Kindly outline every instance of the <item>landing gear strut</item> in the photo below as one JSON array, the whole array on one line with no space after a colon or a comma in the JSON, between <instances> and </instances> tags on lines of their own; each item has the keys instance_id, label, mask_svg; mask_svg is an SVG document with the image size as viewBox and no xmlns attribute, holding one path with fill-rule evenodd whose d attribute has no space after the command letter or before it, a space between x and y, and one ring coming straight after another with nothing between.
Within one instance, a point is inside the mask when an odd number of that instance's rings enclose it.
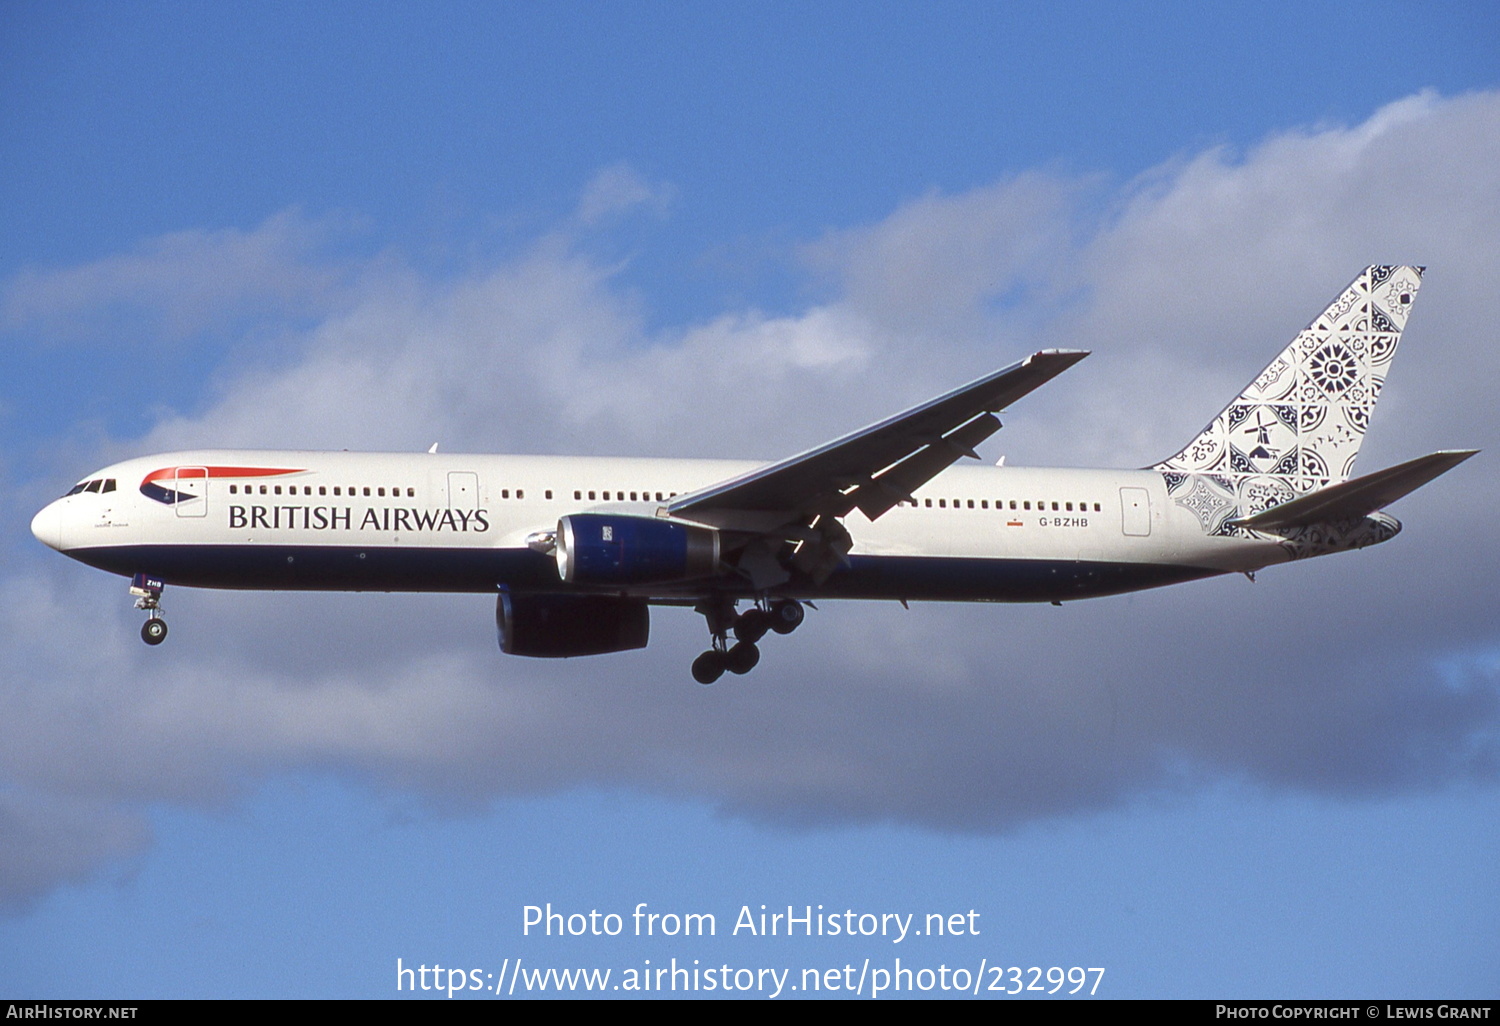
<instances>
[{"instance_id":1,"label":"landing gear strut","mask_svg":"<svg viewBox=\"0 0 1500 1026\"><path fill-rule=\"evenodd\" d=\"M694 679L704 686L716 682L726 671L739 675L747 673L757 665L761 656L757 644L769 631L787 635L802 622L805 613L801 603L791 599L764 600L742 614L736 614L734 600L721 596L717 596L699 604L696 610L706 617L712 640L712 647L698 656L691 668ZM731 646L729 642L731 631L737 641Z\"/></svg>"},{"instance_id":2,"label":"landing gear strut","mask_svg":"<svg viewBox=\"0 0 1500 1026\"><path fill-rule=\"evenodd\" d=\"M136 597L135 608L146 611L149 616L141 628L141 637L146 644L154 646L164 642L168 632L166 621L161 617L160 598L165 585L162 581L145 574L136 574L132 580L130 594Z\"/></svg>"}]
</instances>

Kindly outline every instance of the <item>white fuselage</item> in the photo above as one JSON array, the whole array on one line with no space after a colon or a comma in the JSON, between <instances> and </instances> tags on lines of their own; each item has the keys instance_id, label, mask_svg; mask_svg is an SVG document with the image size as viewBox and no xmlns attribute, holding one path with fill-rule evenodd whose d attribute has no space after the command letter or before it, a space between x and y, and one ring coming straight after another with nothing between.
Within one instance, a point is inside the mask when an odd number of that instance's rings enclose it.
<instances>
[{"instance_id":1,"label":"white fuselage","mask_svg":"<svg viewBox=\"0 0 1500 1026\"><path fill-rule=\"evenodd\" d=\"M170 584L234 588L442 591L563 590L554 560L527 540L552 530L563 515L590 512L661 517L670 498L740 475L757 465L741 461L436 454L205 450L137 458L97 471L85 488L49 504L33 521L33 532L45 543L81 561L120 574L150 573ZM950 468L873 522L855 510L844 521L854 543L846 565L822 583L792 582L777 591L801 597L1016 601L1056 600L1114 593L1220 573L1251 570L1289 558L1275 540L1207 535L1197 517L1170 500L1160 472L963 466ZM608 590L670 600L703 592L705 581ZM749 595L731 579L710 586Z\"/></svg>"}]
</instances>

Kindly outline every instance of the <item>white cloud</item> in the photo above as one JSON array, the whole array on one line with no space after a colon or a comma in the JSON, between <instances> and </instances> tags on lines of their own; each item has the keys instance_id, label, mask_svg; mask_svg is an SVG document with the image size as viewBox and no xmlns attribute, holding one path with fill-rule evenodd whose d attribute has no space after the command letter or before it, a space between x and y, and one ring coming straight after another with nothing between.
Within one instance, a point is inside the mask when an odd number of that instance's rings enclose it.
<instances>
[{"instance_id":1,"label":"white cloud","mask_svg":"<svg viewBox=\"0 0 1500 1026\"><path fill-rule=\"evenodd\" d=\"M1050 289L1075 253L1072 225L1078 203L1099 184L1037 172L954 196L931 193L906 205L875 226L835 231L803 249L808 264L838 279L844 304L858 310L885 330L900 334L906 343L973 341L975 334L989 336L1019 308L1023 323L1046 312ZM997 323L992 307L1003 302L1010 315Z\"/></svg>"},{"instance_id":2,"label":"white cloud","mask_svg":"<svg viewBox=\"0 0 1500 1026\"><path fill-rule=\"evenodd\" d=\"M665 213L673 197L673 190L666 184L650 183L628 164L620 163L599 170L585 187L575 212L576 219L584 226L593 227L600 226L628 211L644 207L659 214Z\"/></svg>"},{"instance_id":3,"label":"white cloud","mask_svg":"<svg viewBox=\"0 0 1500 1026\"><path fill-rule=\"evenodd\" d=\"M552 663L499 655L487 596L342 596L172 592L173 639L160 651L139 645L121 585L54 559L32 577L0 577L0 653L16 676L0 690L0 778L24 790L28 810L50 803L113 824L78 865L36 870L57 840L33 813L7 813L13 837L0 852L21 865L21 897L144 844L138 812L154 801L218 802L261 774L329 767L450 802L590 784L684 794L772 820L890 819L983 831L1106 807L1191 772L1338 793L1371 793L1493 776L1500 761L1500 695L1493 663L1459 656L1492 645L1495 478L1470 463L1397 507L1410 529L1381 549L1267 571L1258 583L1224 579L1126 598L1052 607L827 605L792 637L771 639L755 674L703 692L686 669L705 636L689 612L659 611L648 652ZM452 280L431 280L389 259L335 269L351 286L305 335L291 365L234 380L216 407L116 446L136 451L200 444L456 449L780 456L817 443L1044 345L1093 347L1096 356L1015 409L1000 440L1013 461L1140 465L1189 436L1366 262L1418 258L1432 267L1367 448L1371 468L1439 446L1491 445L1500 425L1489 390L1499 377L1489 322L1500 225L1500 95L1403 100L1360 126L1287 132L1234 159L1219 150L1191 157L1117 191L1111 218L1082 230L1103 186L1040 172L956 197L924 196L876 225L829 234L804 255L841 284L833 298L792 317L737 311L670 331L650 332L610 274L551 235L514 260ZM627 175L608 203L634 203Z\"/></svg>"},{"instance_id":4,"label":"white cloud","mask_svg":"<svg viewBox=\"0 0 1500 1026\"><path fill-rule=\"evenodd\" d=\"M124 335L174 343L209 328L222 328L273 303L280 314L321 312L342 282L340 270L320 254L333 237L349 232L351 224L332 218L312 222L293 210L275 215L251 231L229 229L180 231L144 242L133 251L73 268L25 270L0 289L0 325L11 331L44 327L52 336L114 344Z\"/></svg>"}]
</instances>

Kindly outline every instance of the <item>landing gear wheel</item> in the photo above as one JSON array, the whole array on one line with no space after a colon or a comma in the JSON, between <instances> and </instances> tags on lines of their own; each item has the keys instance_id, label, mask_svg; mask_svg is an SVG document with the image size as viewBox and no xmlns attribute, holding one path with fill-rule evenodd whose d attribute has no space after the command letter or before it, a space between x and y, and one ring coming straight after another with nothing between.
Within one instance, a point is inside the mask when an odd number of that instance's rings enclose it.
<instances>
[{"instance_id":1,"label":"landing gear wheel","mask_svg":"<svg viewBox=\"0 0 1500 1026\"><path fill-rule=\"evenodd\" d=\"M773 627L773 621L769 614L757 609L751 609L738 617L733 628L734 635L742 643L754 645Z\"/></svg>"},{"instance_id":2,"label":"landing gear wheel","mask_svg":"<svg viewBox=\"0 0 1500 1026\"><path fill-rule=\"evenodd\" d=\"M145 621L141 629L141 637L146 644L154 646L163 642L167 636L168 630L165 620L158 617L151 617Z\"/></svg>"},{"instance_id":3,"label":"landing gear wheel","mask_svg":"<svg viewBox=\"0 0 1500 1026\"><path fill-rule=\"evenodd\" d=\"M756 666L760 658L759 650L754 643L742 641L729 649L724 658L727 670L739 676L747 673Z\"/></svg>"},{"instance_id":4,"label":"landing gear wheel","mask_svg":"<svg viewBox=\"0 0 1500 1026\"><path fill-rule=\"evenodd\" d=\"M805 611L801 603L795 600L788 599L778 601L771 606L769 613L772 628L776 633L784 635L792 632L801 624L805 616Z\"/></svg>"},{"instance_id":5,"label":"landing gear wheel","mask_svg":"<svg viewBox=\"0 0 1500 1026\"><path fill-rule=\"evenodd\" d=\"M702 653L694 661L691 668L692 675L697 682L704 685L709 685L715 682L722 676L726 669L726 653L711 649Z\"/></svg>"}]
</instances>

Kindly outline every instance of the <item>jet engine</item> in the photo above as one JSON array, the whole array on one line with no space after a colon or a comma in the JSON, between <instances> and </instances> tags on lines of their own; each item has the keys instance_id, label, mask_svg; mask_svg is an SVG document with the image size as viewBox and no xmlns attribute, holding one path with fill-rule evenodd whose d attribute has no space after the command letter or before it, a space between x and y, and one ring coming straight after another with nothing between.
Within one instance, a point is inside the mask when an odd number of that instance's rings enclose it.
<instances>
[{"instance_id":1,"label":"jet engine","mask_svg":"<svg viewBox=\"0 0 1500 1026\"><path fill-rule=\"evenodd\" d=\"M501 650L507 654L559 658L600 654L643 648L647 645L649 633L649 611L646 600L607 596L501 592L497 602L496 617Z\"/></svg>"},{"instance_id":2,"label":"jet engine","mask_svg":"<svg viewBox=\"0 0 1500 1026\"><path fill-rule=\"evenodd\" d=\"M638 516L589 513L564 516L558 522L555 553L559 575L566 583L586 585L628 585L673 582L711 576L719 572L719 534L714 529L660 518Z\"/></svg>"}]
</instances>

